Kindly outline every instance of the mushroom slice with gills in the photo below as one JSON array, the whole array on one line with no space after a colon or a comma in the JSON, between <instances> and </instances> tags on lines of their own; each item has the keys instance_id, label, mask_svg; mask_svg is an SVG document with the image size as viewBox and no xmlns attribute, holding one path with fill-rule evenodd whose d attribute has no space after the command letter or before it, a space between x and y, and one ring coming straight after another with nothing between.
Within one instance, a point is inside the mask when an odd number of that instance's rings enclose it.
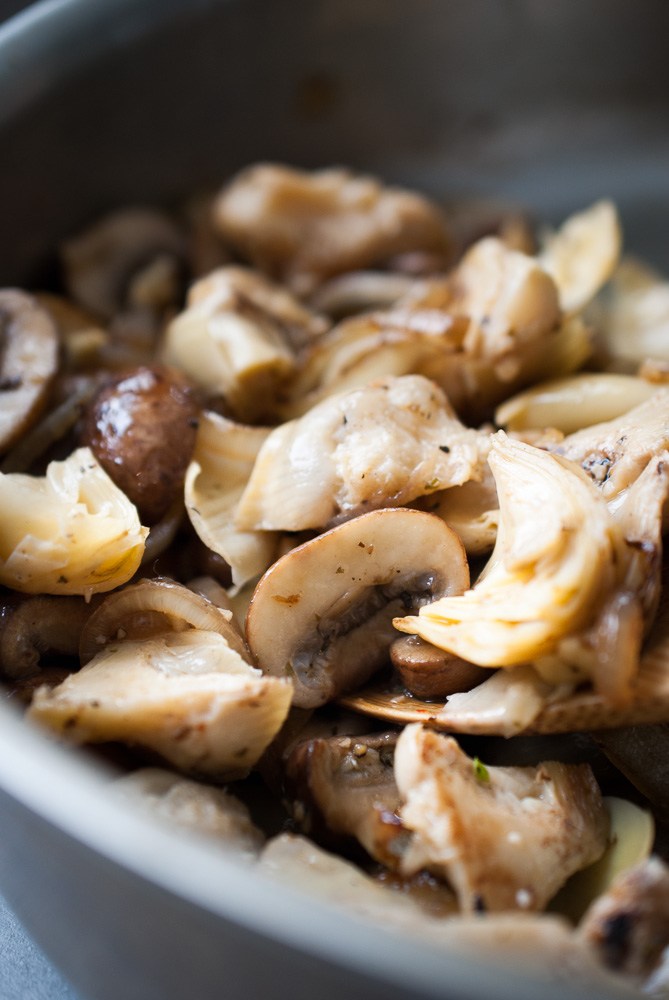
<instances>
[{"instance_id":1,"label":"mushroom slice with gills","mask_svg":"<svg viewBox=\"0 0 669 1000\"><path fill-rule=\"evenodd\" d=\"M30 677L39 672L41 658L46 654L74 656L78 653L80 634L85 623L92 613L93 608L80 597L72 596L64 597L37 595L24 599L11 595L0 611L0 671L5 678L20 679Z\"/></svg>"},{"instance_id":2,"label":"mushroom slice with gills","mask_svg":"<svg viewBox=\"0 0 669 1000\"><path fill-rule=\"evenodd\" d=\"M155 751L179 770L221 779L243 776L254 765L279 730L290 708L292 688L288 681L266 677L254 666L248 648L231 620L231 614L172 580L144 581L108 596L88 621L81 634L80 655L84 667L51 691L43 687L35 693L29 716L76 743L118 741Z\"/></svg>"},{"instance_id":3,"label":"mushroom slice with gills","mask_svg":"<svg viewBox=\"0 0 669 1000\"><path fill-rule=\"evenodd\" d=\"M297 369L298 353L310 342L328 328L328 321L305 307L285 289L248 269L230 266L221 268L196 282L189 291L187 308L170 323L166 332L164 355L166 362L177 366L207 392L222 395L238 419L249 421L271 416L278 397Z\"/></svg>"},{"instance_id":4,"label":"mushroom slice with gills","mask_svg":"<svg viewBox=\"0 0 669 1000\"><path fill-rule=\"evenodd\" d=\"M470 759L453 739L412 724L399 736L395 756L395 777L403 804L399 812L403 823L413 834L401 862L406 875L425 868L449 881L464 912L542 909L570 875L601 857L607 845L609 820L602 798L589 766L544 762L535 767L486 767L477 759Z\"/></svg>"},{"instance_id":5,"label":"mushroom slice with gills","mask_svg":"<svg viewBox=\"0 0 669 1000\"><path fill-rule=\"evenodd\" d=\"M48 313L30 296L19 290L0 290L0 452L6 452L38 418L46 403L49 389L58 368L59 341L56 328Z\"/></svg>"},{"instance_id":6,"label":"mushroom slice with gills","mask_svg":"<svg viewBox=\"0 0 669 1000\"><path fill-rule=\"evenodd\" d=\"M90 617L81 633L79 652L81 661L84 665L96 656L106 644L127 639L139 640L168 632L184 632L190 629L214 632L222 636L236 654L253 665L252 657L242 635L233 620L232 612L218 606L209 599L170 579L159 578L143 580L119 590L108 596Z\"/></svg>"},{"instance_id":7,"label":"mushroom slice with gills","mask_svg":"<svg viewBox=\"0 0 669 1000\"><path fill-rule=\"evenodd\" d=\"M250 604L247 620L247 640L264 673L292 679L295 685L294 704L299 707L317 707L364 682L387 661L389 645L395 635L391 621L401 607L416 606L438 594L460 594L469 584L469 569L460 539L439 519L419 511L399 508L374 511L347 522L301 545L277 561L260 580Z\"/></svg>"},{"instance_id":8,"label":"mushroom slice with gills","mask_svg":"<svg viewBox=\"0 0 669 1000\"><path fill-rule=\"evenodd\" d=\"M512 432L553 427L567 435L587 427L620 417L648 399L657 391L657 386L645 379L617 373L580 373L572 376L541 383L509 399L498 408L495 414L495 423Z\"/></svg>"},{"instance_id":9,"label":"mushroom slice with gills","mask_svg":"<svg viewBox=\"0 0 669 1000\"><path fill-rule=\"evenodd\" d=\"M205 412L200 419L193 458L187 470L185 480L185 502L187 514L196 533L207 548L224 559L230 567L234 588L239 589L265 571L276 556L279 537L275 532L240 529L236 524L235 515L260 450L270 433L267 429L238 424L212 412Z\"/></svg>"},{"instance_id":10,"label":"mushroom slice with gills","mask_svg":"<svg viewBox=\"0 0 669 1000\"><path fill-rule=\"evenodd\" d=\"M662 962L669 944L669 869L657 856L651 858L622 873L607 892L594 902L585 915L578 929L579 936L588 945L602 964L639 982L655 971Z\"/></svg>"},{"instance_id":11,"label":"mushroom slice with gills","mask_svg":"<svg viewBox=\"0 0 669 1000\"><path fill-rule=\"evenodd\" d=\"M593 619L603 596L615 583L618 534L603 497L576 466L540 450L511 439L501 432L494 436L489 461L495 477L500 505L500 524L495 548L490 560L474 588L462 596L442 598L421 608L418 616L399 619L394 623L401 631L416 635L473 663L488 667L514 667L554 651L562 638L581 629ZM576 672L568 680L580 679Z\"/></svg>"},{"instance_id":12,"label":"mushroom slice with gills","mask_svg":"<svg viewBox=\"0 0 669 1000\"><path fill-rule=\"evenodd\" d=\"M65 281L68 292L77 303L103 319L109 320L124 309L147 308L159 312L178 301L181 289L181 274L185 252L184 238L176 224L166 215L151 208L131 207L108 214L89 229L65 242L61 250Z\"/></svg>"},{"instance_id":13,"label":"mushroom slice with gills","mask_svg":"<svg viewBox=\"0 0 669 1000\"><path fill-rule=\"evenodd\" d=\"M222 237L255 266L289 285L298 294L308 296L321 281L334 275L367 267L408 251L434 252L446 257L450 255L450 241L440 209L425 198L410 191L384 186L374 178L354 174L344 169L327 169L311 173L273 164L260 164L241 171L220 193L214 207L215 223Z\"/></svg>"},{"instance_id":14,"label":"mushroom slice with gills","mask_svg":"<svg viewBox=\"0 0 669 1000\"><path fill-rule=\"evenodd\" d=\"M138 809L158 822L193 833L214 845L234 854L238 859L253 860L259 855L265 839L261 831L253 822L248 809L242 801L225 789L197 782L160 768L147 767L137 770L114 781L109 789L114 797Z\"/></svg>"},{"instance_id":15,"label":"mushroom slice with gills","mask_svg":"<svg viewBox=\"0 0 669 1000\"><path fill-rule=\"evenodd\" d=\"M397 869L408 836L399 819L400 800L393 773L393 757L398 733L382 733L358 737L342 736L307 740L299 743L288 757L286 764L287 794L292 804L292 814L298 828L328 846L345 848L347 838L354 838L372 858L391 869Z\"/></svg>"},{"instance_id":16,"label":"mushroom slice with gills","mask_svg":"<svg viewBox=\"0 0 669 1000\"><path fill-rule=\"evenodd\" d=\"M384 379L326 400L303 417L275 428L262 446L235 514L236 525L243 530L298 530L323 527L376 508L405 505L417 497L482 477L490 436L463 426L454 414L446 397L433 383L419 375Z\"/></svg>"},{"instance_id":17,"label":"mushroom slice with gills","mask_svg":"<svg viewBox=\"0 0 669 1000\"><path fill-rule=\"evenodd\" d=\"M0 541L0 583L22 592L65 595L78 594L85 596L110 590L128 581L140 564L148 529L141 526L136 508L106 474L88 448L79 448L65 460L48 464L45 477L35 477L19 473L0 474L0 507L3 519L3 529Z\"/></svg>"},{"instance_id":18,"label":"mushroom slice with gills","mask_svg":"<svg viewBox=\"0 0 669 1000\"><path fill-rule=\"evenodd\" d=\"M538 256L538 261L554 279L559 290L561 307L566 314L573 314L583 309L592 299L613 274L620 257L622 237L619 219L615 206L609 201L599 201L584 211L568 218L557 232L547 235L542 249Z\"/></svg>"}]
</instances>

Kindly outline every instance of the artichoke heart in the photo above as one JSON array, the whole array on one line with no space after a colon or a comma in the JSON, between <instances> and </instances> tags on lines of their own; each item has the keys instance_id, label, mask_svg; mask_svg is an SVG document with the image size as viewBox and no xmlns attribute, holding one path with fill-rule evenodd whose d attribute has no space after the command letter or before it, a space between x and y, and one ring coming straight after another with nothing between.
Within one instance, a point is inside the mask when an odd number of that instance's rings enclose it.
<instances>
[{"instance_id":1,"label":"artichoke heart","mask_svg":"<svg viewBox=\"0 0 669 1000\"><path fill-rule=\"evenodd\" d=\"M179 770L228 778L246 774L281 727L290 706L293 685L284 680L268 678L242 658L220 634L194 628L183 632L166 632L147 640L127 640L108 643L92 661L52 690L42 686L36 692L28 715L76 743L118 741L142 746L157 752Z\"/></svg>"},{"instance_id":2,"label":"artichoke heart","mask_svg":"<svg viewBox=\"0 0 669 1000\"><path fill-rule=\"evenodd\" d=\"M0 583L26 593L72 594L89 595L110 590L128 581L140 565L148 529L141 526L137 509L107 475L88 448L79 448L64 461L50 463L43 478L21 474L0 474L0 507L2 511L3 529L0 541Z\"/></svg>"},{"instance_id":3,"label":"artichoke heart","mask_svg":"<svg viewBox=\"0 0 669 1000\"><path fill-rule=\"evenodd\" d=\"M489 563L476 586L461 596L443 598L421 608L418 616L395 619L395 626L402 631L417 634L435 645L482 666L511 666L531 661L554 650L563 637L583 627L594 615L602 593L606 593L615 581L615 555L618 530L597 490L576 466L539 449L511 439L500 431L494 438L489 460L496 482L500 504L500 525L496 545Z\"/></svg>"}]
</instances>

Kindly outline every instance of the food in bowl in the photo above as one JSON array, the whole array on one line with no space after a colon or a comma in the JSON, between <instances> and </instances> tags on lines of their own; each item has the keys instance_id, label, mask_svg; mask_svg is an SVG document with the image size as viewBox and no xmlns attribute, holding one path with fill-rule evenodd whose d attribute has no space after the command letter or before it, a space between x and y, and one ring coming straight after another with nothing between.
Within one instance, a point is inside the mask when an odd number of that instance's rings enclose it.
<instances>
[{"instance_id":1,"label":"food in bowl","mask_svg":"<svg viewBox=\"0 0 669 1000\"><path fill-rule=\"evenodd\" d=\"M129 748L119 789L163 817L221 839L271 871L310 871L324 894L343 882L359 913L393 912L398 925L438 942L468 930L515 945L544 935L572 955L660 989L669 937L669 870L652 844L667 798L662 777L651 781L639 750L627 751L622 727L639 726L648 755L665 753L669 698L662 538L668 482L669 392L661 337L667 286L647 267L622 260L620 224L613 204L598 202L543 238L518 210L492 211L476 235L428 199L340 169L307 173L272 164L243 171L218 193L171 214L134 206L105 217L62 247L63 287L46 292L2 291L4 451L0 482L6 512L0 575L5 590L0 659L10 693L29 702L27 717L69 742ZM242 801L253 773L261 775L284 820L262 832Z\"/></svg>"}]
</instances>

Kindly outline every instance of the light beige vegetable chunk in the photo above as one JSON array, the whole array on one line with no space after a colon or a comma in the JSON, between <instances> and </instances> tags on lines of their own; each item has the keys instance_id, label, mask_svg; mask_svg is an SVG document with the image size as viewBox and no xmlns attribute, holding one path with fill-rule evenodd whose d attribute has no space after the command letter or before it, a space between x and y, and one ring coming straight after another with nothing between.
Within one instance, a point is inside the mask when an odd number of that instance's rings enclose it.
<instances>
[{"instance_id":1,"label":"light beige vegetable chunk","mask_svg":"<svg viewBox=\"0 0 669 1000\"><path fill-rule=\"evenodd\" d=\"M194 529L207 547L225 559L231 570L233 583L236 589L256 578L268 568L277 553L278 537L274 532L241 529L234 520L239 502L246 488L260 450L270 434L268 429L237 424L212 412L205 412L200 419L193 458L187 470L185 481L185 498L186 510Z\"/></svg>"},{"instance_id":2,"label":"light beige vegetable chunk","mask_svg":"<svg viewBox=\"0 0 669 1000\"><path fill-rule=\"evenodd\" d=\"M243 530L297 530L322 527L375 508L405 505L414 498L482 477L490 436L464 427L455 416L446 397L434 384L421 376L390 377L326 400L300 419L286 423L271 432L261 448L236 510L235 523Z\"/></svg>"},{"instance_id":3,"label":"light beige vegetable chunk","mask_svg":"<svg viewBox=\"0 0 669 1000\"><path fill-rule=\"evenodd\" d=\"M189 831L234 854L238 857L250 860L258 856L265 839L259 828L253 823L248 809L242 801L226 790L191 780L160 768L142 768L115 781L112 786L112 793L160 822Z\"/></svg>"},{"instance_id":4,"label":"light beige vegetable chunk","mask_svg":"<svg viewBox=\"0 0 669 1000\"><path fill-rule=\"evenodd\" d=\"M46 402L47 394L58 367L58 337L56 328L47 311L39 306L36 300L18 290L0 290L0 451L5 452L38 418Z\"/></svg>"},{"instance_id":5,"label":"light beige vegetable chunk","mask_svg":"<svg viewBox=\"0 0 669 1000\"><path fill-rule=\"evenodd\" d=\"M473 589L456 598L445 598L421 608L418 617L398 619L395 624L402 631L417 634L428 641L481 666L512 666L525 663L555 650L561 638L588 623L600 601L601 594L612 587L615 577L616 529L603 499L581 471L540 450L500 435L495 437L489 460L495 476L500 504L501 520L495 549L484 574Z\"/></svg>"},{"instance_id":6,"label":"light beige vegetable chunk","mask_svg":"<svg viewBox=\"0 0 669 1000\"><path fill-rule=\"evenodd\" d=\"M0 505L3 527L0 543L0 583L27 593L71 594L88 595L113 589L129 580L140 564L148 529L141 526L136 508L113 483L87 448L80 448L64 461L49 463L44 478L18 474L0 474Z\"/></svg>"},{"instance_id":7,"label":"light beige vegetable chunk","mask_svg":"<svg viewBox=\"0 0 669 1000\"><path fill-rule=\"evenodd\" d=\"M186 310L177 316L167 328L164 355L166 362L180 368L199 385L211 393L222 395L240 420L253 420L272 412L277 395L284 384L297 368L297 353L306 343L327 329L328 322L302 306L287 290L248 270L237 267L224 267L201 279L190 290Z\"/></svg>"},{"instance_id":8,"label":"light beige vegetable chunk","mask_svg":"<svg viewBox=\"0 0 669 1000\"><path fill-rule=\"evenodd\" d=\"M578 312L588 304L613 273L619 259L622 241L621 229L616 208L610 201L600 201L584 211L568 218L557 232L548 235L538 260L553 277L559 289L561 307L568 314Z\"/></svg>"},{"instance_id":9,"label":"light beige vegetable chunk","mask_svg":"<svg viewBox=\"0 0 669 1000\"><path fill-rule=\"evenodd\" d=\"M495 414L495 422L511 431L520 431L531 428L538 429L552 427L569 434L590 426L620 417L648 399L657 391L657 386L644 379L622 374L606 373L583 373L541 383L509 399L498 408Z\"/></svg>"},{"instance_id":10,"label":"light beige vegetable chunk","mask_svg":"<svg viewBox=\"0 0 669 1000\"><path fill-rule=\"evenodd\" d=\"M193 630L165 633L146 640L123 640L107 644L93 660L54 689L37 689L28 716L67 739L76 743L120 741L153 749L178 769L218 778L243 776L259 758L282 724L290 706L292 687L286 680L265 677L249 664L218 633Z\"/></svg>"},{"instance_id":11,"label":"light beige vegetable chunk","mask_svg":"<svg viewBox=\"0 0 669 1000\"><path fill-rule=\"evenodd\" d=\"M609 821L596 783L588 766L545 762L535 767L486 767L468 757L452 738L442 736L413 724L400 734L395 755L395 778L404 803L400 811L403 824L414 832L401 864L406 874L425 867L446 877L457 893L463 911L541 910L571 874L596 860L605 851Z\"/></svg>"},{"instance_id":12,"label":"light beige vegetable chunk","mask_svg":"<svg viewBox=\"0 0 669 1000\"><path fill-rule=\"evenodd\" d=\"M273 164L259 164L243 171L222 190L214 207L214 218L221 236L257 267L282 280L300 294L307 294L324 278L384 261L405 251L424 250L447 254L451 250L441 212L425 198L412 192L383 186L377 180L341 169L322 170L311 173Z\"/></svg>"}]
</instances>

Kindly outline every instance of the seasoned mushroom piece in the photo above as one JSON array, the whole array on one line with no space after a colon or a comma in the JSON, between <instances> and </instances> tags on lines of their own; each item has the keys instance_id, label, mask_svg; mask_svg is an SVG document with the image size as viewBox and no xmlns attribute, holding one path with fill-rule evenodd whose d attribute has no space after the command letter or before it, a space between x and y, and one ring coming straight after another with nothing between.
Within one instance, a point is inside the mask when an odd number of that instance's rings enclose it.
<instances>
[{"instance_id":1,"label":"seasoned mushroom piece","mask_svg":"<svg viewBox=\"0 0 669 1000\"><path fill-rule=\"evenodd\" d=\"M469 584L469 569L460 540L440 519L419 511L400 508L375 511L345 523L292 550L276 562L259 581L250 605L246 624L249 645L264 673L293 679L295 686L294 705L314 708L361 683L387 661L389 645L395 635L391 621L399 608L416 607L436 594L461 593Z\"/></svg>"},{"instance_id":2,"label":"seasoned mushroom piece","mask_svg":"<svg viewBox=\"0 0 669 1000\"><path fill-rule=\"evenodd\" d=\"M669 869L658 857L653 858L622 874L607 893L594 902L586 914L579 928L580 935L593 949L599 960L607 967L637 979L648 976L656 968L669 944Z\"/></svg>"},{"instance_id":3,"label":"seasoned mushroom piece","mask_svg":"<svg viewBox=\"0 0 669 1000\"><path fill-rule=\"evenodd\" d=\"M176 225L165 215L150 208L137 207L120 210L105 217L90 229L66 242L61 249L66 285L70 294L80 305L104 319L110 319L122 309L135 307L159 310L176 302L180 291L180 273L185 253L184 239Z\"/></svg>"},{"instance_id":4,"label":"seasoned mushroom piece","mask_svg":"<svg viewBox=\"0 0 669 1000\"><path fill-rule=\"evenodd\" d=\"M390 647L390 657L402 683L408 691L420 698L431 699L440 699L458 692L468 691L490 676L488 671L434 646L415 635L407 635L395 640Z\"/></svg>"},{"instance_id":5,"label":"seasoned mushroom piece","mask_svg":"<svg viewBox=\"0 0 669 1000\"><path fill-rule=\"evenodd\" d=\"M22 474L0 474L0 507L4 527L0 539L0 583L25 593L80 594L85 596L110 590L128 581L140 564L148 529L141 526L136 508L109 478L88 448L79 448L63 462L50 462L45 477L34 477Z\"/></svg>"},{"instance_id":6,"label":"seasoned mushroom piece","mask_svg":"<svg viewBox=\"0 0 669 1000\"><path fill-rule=\"evenodd\" d=\"M449 240L440 210L423 197L405 190L383 187L377 180L340 169L331 169L309 173L278 165L262 164L245 170L223 189L215 206L215 220L221 235L254 265L289 284L299 294L307 294L323 279L340 273L366 267L406 251L423 250L449 255Z\"/></svg>"},{"instance_id":7,"label":"seasoned mushroom piece","mask_svg":"<svg viewBox=\"0 0 669 1000\"><path fill-rule=\"evenodd\" d=\"M58 337L55 325L46 311L31 297L18 290L0 290L0 451L4 453L36 421L46 402L48 391L58 366Z\"/></svg>"},{"instance_id":8,"label":"seasoned mushroom piece","mask_svg":"<svg viewBox=\"0 0 669 1000\"><path fill-rule=\"evenodd\" d=\"M462 426L444 395L433 383L421 376L407 376L400 378L387 378L326 400L303 417L284 424L272 431L262 446L236 510L235 522L242 530L298 530L323 527L375 508L405 505L418 497L482 477L491 436Z\"/></svg>"},{"instance_id":9,"label":"seasoned mushroom piece","mask_svg":"<svg viewBox=\"0 0 669 1000\"><path fill-rule=\"evenodd\" d=\"M395 757L395 776L403 803L400 813L403 824L414 833L401 863L405 874L426 868L445 877L456 891L463 911L541 910L570 875L601 857L607 843L608 815L589 766L545 762L535 767L487 767L465 755L453 738L441 736L418 725L410 725L399 737Z\"/></svg>"},{"instance_id":10,"label":"seasoned mushroom piece","mask_svg":"<svg viewBox=\"0 0 669 1000\"><path fill-rule=\"evenodd\" d=\"M297 368L298 353L312 340L328 328L327 320L304 307L284 288L249 270L239 267L224 267L199 280L190 290L186 309L171 322L167 330L164 355L167 362L176 365L208 392L222 395L233 412L240 420L253 420L272 414L276 399L287 381Z\"/></svg>"},{"instance_id":11,"label":"seasoned mushroom piece","mask_svg":"<svg viewBox=\"0 0 669 1000\"><path fill-rule=\"evenodd\" d=\"M252 821L249 811L242 801L226 790L181 777L169 771L156 768L142 768L115 781L111 787L112 794L137 807L158 821L173 827L182 828L205 838L210 842L249 860L257 858L264 842L264 836Z\"/></svg>"},{"instance_id":12,"label":"seasoned mushroom piece","mask_svg":"<svg viewBox=\"0 0 669 1000\"><path fill-rule=\"evenodd\" d=\"M157 366L142 366L113 380L102 388L90 403L84 418L81 442L91 448L98 461L115 483L135 505L145 523L153 524L163 516L183 486L184 477L195 443L199 410L192 388L178 372Z\"/></svg>"},{"instance_id":13,"label":"seasoned mushroom piece","mask_svg":"<svg viewBox=\"0 0 669 1000\"><path fill-rule=\"evenodd\" d=\"M389 868L397 868L408 837L399 817L400 800L393 773L393 757L398 733L384 733L367 736L342 736L307 740L298 744L287 760L286 769L289 796L292 801L292 812L298 827L315 838L333 846L343 837L354 837L371 857Z\"/></svg>"},{"instance_id":14,"label":"seasoned mushroom piece","mask_svg":"<svg viewBox=\"0 0 669 1000\"><path fill-rule=\"evenodd\" d=\"M50 653L74 656L78 653L80 634L85 623L92 613L92 607L81 598L73 596L64 597L37 595L23 600L12 594L12 599L2 602L0 609L0 673L9 678L18 679L29 677L38 672L42 655Z\"/></svg>"}]
</instances>

